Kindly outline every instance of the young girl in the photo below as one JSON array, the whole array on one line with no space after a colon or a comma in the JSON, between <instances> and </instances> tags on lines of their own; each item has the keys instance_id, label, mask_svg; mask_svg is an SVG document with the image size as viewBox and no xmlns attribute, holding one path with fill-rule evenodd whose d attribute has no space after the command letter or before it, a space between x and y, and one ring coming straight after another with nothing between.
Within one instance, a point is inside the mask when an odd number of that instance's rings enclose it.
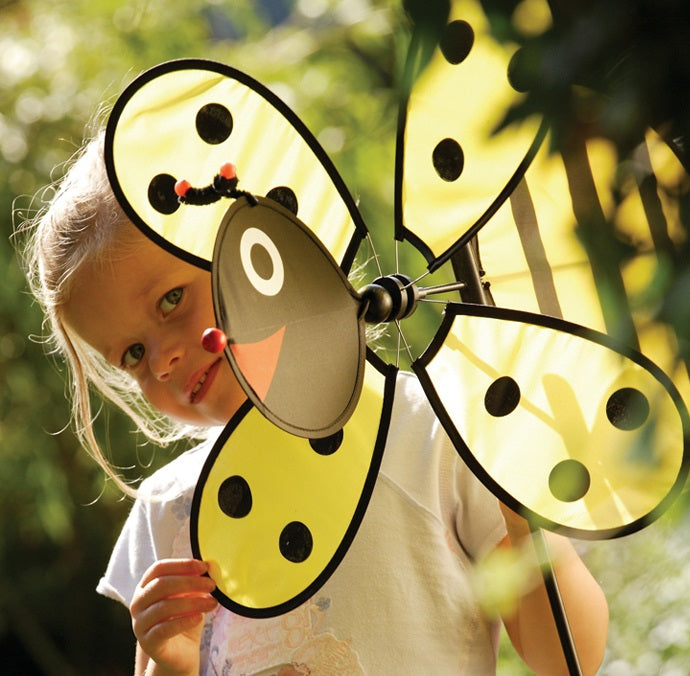
<instances>
[{"instance_id":1,"label":"young girl","mask_svg":"<svg viewBox=\"0 0 690 676\"><path fill-rule=\"evenodd\" d=\"M209 273L174 257L144 236L122 213L108 185L100 135L86 145L46 209L30 225L28 267L33 290L43 306L56 348L65 358L73 378L74 414L84 444L114 480L127 490L108 465L91 430L90 385L124 409L147 434L158 441L206 432L207 440L176 459L144 481L97 591L128 606L137 640L136 674L285 674L496 673L498 622L483 615L471 584L472 565L498 547L524 548L537 574L503 620L514 647L536 673L555 674L568 672L534 555L527 524L486 491L460 459L431 410L415 378L402 372L398 377L390 433L372 500L353 544L339 567L313 598L288 614L266 619L247 619L217 605L205 562L193 560L189 540L189 512L194 485L216 434L245 399L226 360L203 350L199 336L214 322ZM583 673L594 674L604 655L608 621L607 605L602 592L566 539L547 533L559 585Z\"/></svg>"}]
</instances>

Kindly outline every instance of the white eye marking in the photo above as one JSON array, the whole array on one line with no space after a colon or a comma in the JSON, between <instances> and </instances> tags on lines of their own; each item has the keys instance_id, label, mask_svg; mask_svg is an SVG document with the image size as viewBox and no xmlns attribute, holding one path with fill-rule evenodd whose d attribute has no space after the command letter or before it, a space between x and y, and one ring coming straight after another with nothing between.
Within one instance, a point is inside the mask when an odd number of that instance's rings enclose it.
<instances>
[{"instance_id":1,"label":"white eye marking","mask_svg":"<svg viewBox=\"0 0 690 676\"><path fill-rule=\"evenodd\" d=\"M250 282L257 291L267 296L275 296L282 288L284 280L284 268L281 256L275 244L267 234L258 228L250 227L242 234L240 242L240 255L243 268ZM251 258L251 253L254 246L261 246L270 258L272 265L272 272L268 278L262 277L255 268Z\"/></svg>"}]
</instances>

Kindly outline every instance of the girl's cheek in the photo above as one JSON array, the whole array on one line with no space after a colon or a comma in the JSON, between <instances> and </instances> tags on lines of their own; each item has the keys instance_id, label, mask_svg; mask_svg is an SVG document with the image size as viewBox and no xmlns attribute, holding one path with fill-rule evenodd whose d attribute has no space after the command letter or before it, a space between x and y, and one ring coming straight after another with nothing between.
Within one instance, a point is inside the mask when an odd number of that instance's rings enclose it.
<instances>
[{"instance_id":1,"label":"girl's cheek","mask_svg":"<svg viewBox=\"0 0 690 676\"><path fill-rule=\"evenodd\" d=\"M159 409L160 399L160 394L157 388L150 378L141 377L136 379L139 387L142 393L149 403L150 403Z\"/></svg>"}]
</instances>

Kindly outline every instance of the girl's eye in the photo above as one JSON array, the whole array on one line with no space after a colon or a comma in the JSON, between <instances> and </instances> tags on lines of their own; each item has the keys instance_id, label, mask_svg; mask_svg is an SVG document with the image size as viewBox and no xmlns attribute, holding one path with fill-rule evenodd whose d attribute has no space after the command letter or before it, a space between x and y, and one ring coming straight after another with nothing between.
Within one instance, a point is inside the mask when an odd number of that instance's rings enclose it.
<instances>
[{"instance_id":1,"label":"girl's eye","mask_svg":"<svg viewBox=\"0 0 690 676\"><path fill-rule=\"evenodd\" d=\"M131 368L136 367L143 357L145 352L144 346L140 343L136 343L127 348L122 357L122 366L126 368Z\"/></svg>"},{"instance_id":2,"label":"girl's eye","mask_svg":"<svg viewBox=\"0 0 690 676\"><path fill-rule=\"evenodd\" d=\"M178 305L182 298L183 292L183 288L175 288L164 295L160 302L160 308L165 315L169 314Z\"/></svg>"}]
</instances>

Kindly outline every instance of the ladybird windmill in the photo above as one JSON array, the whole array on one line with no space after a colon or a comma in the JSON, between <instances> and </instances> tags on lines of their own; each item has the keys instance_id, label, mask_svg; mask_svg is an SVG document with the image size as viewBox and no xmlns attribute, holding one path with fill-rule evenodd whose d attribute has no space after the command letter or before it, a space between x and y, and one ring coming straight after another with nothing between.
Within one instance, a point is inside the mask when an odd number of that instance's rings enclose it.
<instances>
[{"instance_id":1,"label":"ladybird windmill","mask_svg":"<svg viewBox=\"0 0 690 676\"><path fill-rule=\"evenodd\" d=\"M346 278L367 229L346 186L310 131L274 94L245 74L212 61L184 60L161 64L134 81L117 102L107 127L106 158L112 187L129 217L150 237L184 259L211 271L217 323L228 345L220 344L249 400L222 433L199 479L193 507L192 542L195 555L214 562L211 572L223 605L246 616L265 617L287 612L314 594L338 565L356 534L374 485L390 422L396 367L382 362L365 346L365 321L396 321L402 328L418 302L441 289L398 271L373 281L360 293ZM433 341L412 366L461 457L489 489L538 528L551 528L576 537L602 539L633 532L659 516L682 487L687 474L688 414L674 383L656 363L663 348L651 360L631 345L594 329L607 329L600 306L577 295L585 285L596 300L596 282L572 230L573 214L594 195L569 190L608 165L598 154L554 159L542 146L547 127L541 120L488 137L515 92L507 76L512 50L492 42L479 2L458 0L435 30L433 51L422 38L427 25L413 33L408 72L412 85L402 107L396 162L396 240L409 240L426 259L430 275L451 266L465 302L449 303ZM478 240L493 299L477 266ZM644 224L643 209L631 207L630 217ZM516 280L503 290L502 278Z\"/></svg>"}]
</instances>

